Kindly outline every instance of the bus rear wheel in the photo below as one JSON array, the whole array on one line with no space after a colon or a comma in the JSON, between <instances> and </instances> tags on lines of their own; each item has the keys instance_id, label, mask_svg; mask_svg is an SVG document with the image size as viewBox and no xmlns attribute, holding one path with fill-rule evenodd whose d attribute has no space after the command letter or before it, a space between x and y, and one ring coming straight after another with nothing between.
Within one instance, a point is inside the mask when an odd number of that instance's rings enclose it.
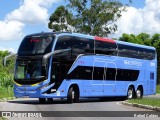
<instances>
[{"instance_id":1,"label":"bus rear wheel","mask_svg":"<svg viewBox=\"0 0 160 120\"><path fill-rule=\"evenodd\" d=\"M136 98L140 99L141 97L142 99L143 93L143 92L141 88L139 86L136 91Z\"/></svg>"},{"instance_id":2,"label":"bus rear wheel","mask_svg":"<svg viewBox=\"0 0 160 120\"><path fill-rule=\"evenodd\" d=\"M128 89L127 95L127 99L133 99L135 95L134 89L131 85Z\"/></svg>"}]
</instances>

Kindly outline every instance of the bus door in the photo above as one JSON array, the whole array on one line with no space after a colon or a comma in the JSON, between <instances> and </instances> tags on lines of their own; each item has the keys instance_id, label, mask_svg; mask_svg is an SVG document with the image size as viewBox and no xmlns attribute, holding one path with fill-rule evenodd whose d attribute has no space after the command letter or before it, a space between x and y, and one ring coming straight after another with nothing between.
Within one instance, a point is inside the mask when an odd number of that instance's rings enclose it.
<instances>
[{"instance_id":1,"label":"bus door","mask_svg":"<svg viewBox=\"0 0 160 120\"><path fill-rule=\"evenodd\" d=\"M71 65L67 64L57 63L59 62L53 62L52 64L52 68L51 79L53 79L53 81L56 80L61 81L65 79L68 71Z\"/></svg>"},{"instance_id":2,"label":"bus door","mask_svg":"<svg viewBox=\"0 0 160 120\"><path fill-rule=\"evenodd\" d=\"M58 77L57 68L58 70L59 63L58 62L54 62L52 63L51 76L51 82L53 83L57 81Z\"/></svg>"},{"instance_id":3,"label":"bus door","mask_svg":"<svg viewBox=\"0 0 160 120\"><path fill-rule=\"evenodd\" d=\"M108 96L112 96L116 95L116 78L117 68L115 63L111 63L110 62L106 63L105 77L106 75L104 82L104 95Z\"/></svg>"},{"instance_id":4,"label":"bus door","mask_svg":"<svg viewBox=\"0 0 160 120\"><path fill-rule=\"evenodd\" d=\"M155 81L155 75L154 74L156 73L149 71L145 71L145 77L147 80L147 86L148 94L153 94L155 92L154 88L156 88L154 83L155 83L154 79Z\"/></svg>"},{"instance_id":5,"label":"bus door","mask_svg":"<svg viewBox=\"0 0 160 120\"><path fill-rule=\"evenodd\" d=\"M92 80L92 95L96 96L100 96L103 95L104 90L103 86L103 82L105 77L104 71L105 73L105 62L103 61L94 61L93 65Z\"/></svg>"},{"instance_id":6,"label":"bus door","mask_svg":"<svg viewBox=\"0 0 160 120\"><path fill-rule=\"evenodd\" d=\"M67 72L68 68L68 65L66 64L61 64L57 62L53 62L52 65L51 78L51 82L54 83L55 83L55 84L51 90L52 91L57 91L57 90L63 81L66 77Z\"/></svg>"}]
</instances>

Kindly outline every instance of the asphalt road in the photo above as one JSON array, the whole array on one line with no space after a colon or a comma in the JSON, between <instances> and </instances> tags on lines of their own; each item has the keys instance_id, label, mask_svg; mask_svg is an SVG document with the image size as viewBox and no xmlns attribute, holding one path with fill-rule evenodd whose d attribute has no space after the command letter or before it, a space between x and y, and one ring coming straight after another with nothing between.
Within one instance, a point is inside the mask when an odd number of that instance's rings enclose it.
<instances>
[{"instance_id":1,"label":"asphalt road","mask_svg":"<svg viewBox=\"0 0 160 120\"><path fill-rule=\"evenodd\" d=\"M156 116L145 117L145 119L143 116L139 117L127 117L128 116L128 111L132 111L130 113L137 111L139 112L148 111L150 110L148 110L140 108L123 105L120 103L123 101L113 99L105 101L103 101L103 102L98 99L82 99L81 98L80 103L67 104L66 100L55 99L53 102L48 102L44 104L39 104L39 101L36 99L28 99L24 98L26 99L18 99L12 100L5 102L0 102L0 111L20 111L18 112L25 111L35 111L39 112L46 111L52 111L52 112L48 114L53 114L53 112L59 111L68 111L66 114L63 112L62 113L63 114L62 117L53 117L31 118L30 117L29 120L73 120L105 120L109 119L114 120L151 120L159 120L159 118L156 118ZM74 114L79 114L79 117L77 117L72 117L72 115L69 111L75 111L90 112L90 113L85 113L90 115L87 115L87 117L81 117L81 112L76 113L77 112L73 112L73 115L74 116ZM16 117L7 118L10 120L18 120L27 119L29 118ZM112 114L112 117L103 117L103 116L105 113L108 114ZM123 114L123 117L122 117L119 115L121 117L113 117L117 115L116 114ZM70 116L68 117L64 117L63 115L64 115L68 114ZM101 111L103 111L104 114L102 116L100 115ZM99 111L97 112L91 112L89 111ZM116 112L114 111L120 111L120 113ZM121 111L125 111L126 112L121 112ZM154 111L153 111L153 112L157 113ZM56 113L59 114L61 114L60 113ZM126 118L125 116L126 113ZM100 117L97 116L99 115Z\"/></svg>"}]
</instances>

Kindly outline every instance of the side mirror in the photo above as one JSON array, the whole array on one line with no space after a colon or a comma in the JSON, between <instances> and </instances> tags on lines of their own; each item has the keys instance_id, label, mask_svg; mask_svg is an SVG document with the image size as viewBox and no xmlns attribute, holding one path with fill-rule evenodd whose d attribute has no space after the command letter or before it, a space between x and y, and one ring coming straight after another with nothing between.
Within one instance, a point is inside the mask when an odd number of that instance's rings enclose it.
<instances>
[{"instance_id":1,"label":"side mirror","mask_svg":"<svg viewBox=\"0 0 160 120\"><path fill-rule=\"evenodd\" d=\"M48 58L54 54L54 52L52 52L45 54L43 57L42 62L42 66L46 66L47 64Z\"/></svg>"},{"instance_id":2,"label":"side mirror","mask_svg":"<svg viewBox=\"0 0 160 120\"><path fill-rule=\"evenodd\" d=\"M42 65L45 66L47 65L48 58L52 56L53 55L58 54L72 50L70 49L62 49L60 50L56 50L53 52L48 53L43 56Z\"/></svg>"},{"instance_id":3,"label":"side mirror","mask_svg":"<svg viewBox=\"0 0 160 120\"><path fill-rule=\"evenodd\" d=\"M2 63L5 68L7 65L7 59L11 57L18 55L16 54L11 54L9 55L4 57L2 62L4 63Z\"/></svg>"}]
</instances>

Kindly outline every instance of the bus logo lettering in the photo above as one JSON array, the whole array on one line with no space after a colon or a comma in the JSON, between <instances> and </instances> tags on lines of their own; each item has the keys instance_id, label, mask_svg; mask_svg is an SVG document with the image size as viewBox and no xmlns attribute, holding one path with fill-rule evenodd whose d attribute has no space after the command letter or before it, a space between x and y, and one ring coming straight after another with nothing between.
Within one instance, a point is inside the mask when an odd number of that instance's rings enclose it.
<instances>
[{"instance_id":1,"label":"bus logo lettering","mask_svg":"<svg viewBox=\"0 0 160 120\"><path fill-rule=\"evenodd\" d=\"M142 65L142 63L140 62L134 61L124 60L124 64L126 65L133 66L141 67Z\"/></svg>"}]
</instances>

